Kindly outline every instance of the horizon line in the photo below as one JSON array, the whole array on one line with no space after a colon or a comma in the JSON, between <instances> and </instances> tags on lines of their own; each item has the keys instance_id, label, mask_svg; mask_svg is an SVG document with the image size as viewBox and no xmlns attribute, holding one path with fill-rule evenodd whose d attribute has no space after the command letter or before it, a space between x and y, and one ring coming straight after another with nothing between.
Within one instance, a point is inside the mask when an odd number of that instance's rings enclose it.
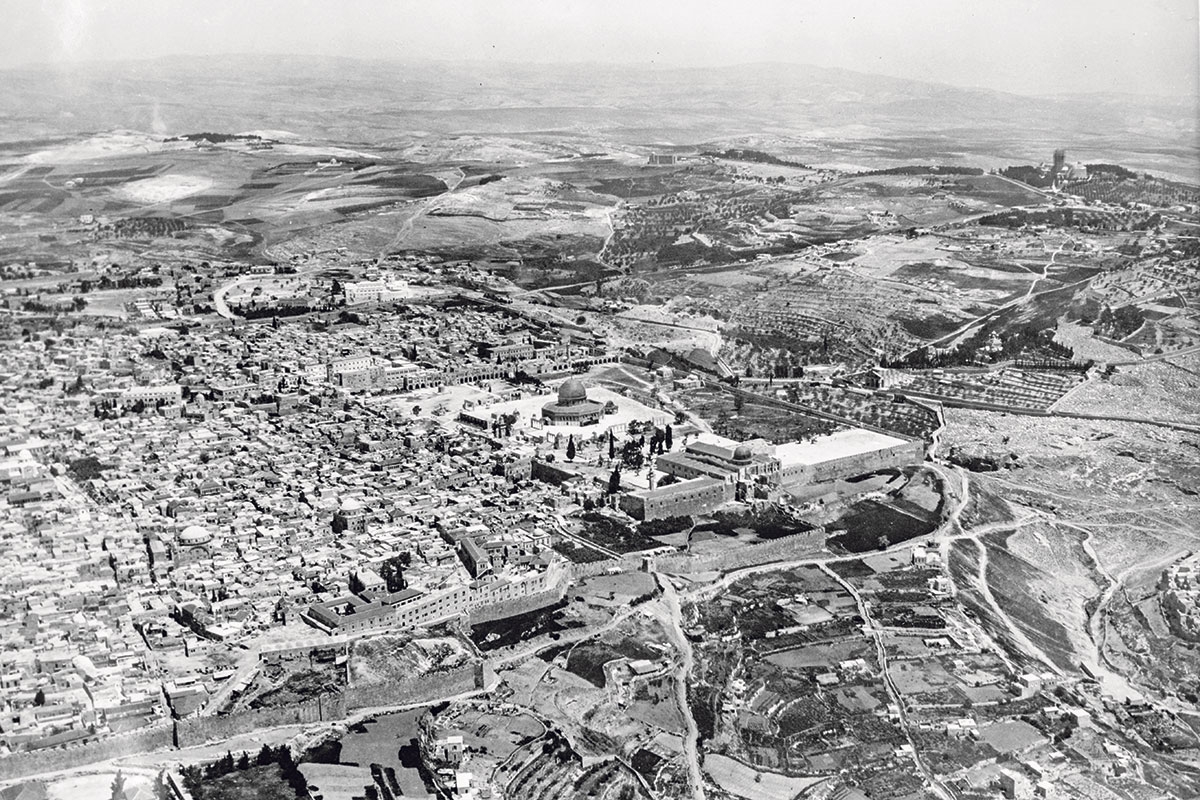
<instances>
[{"instance_id":1,"label":"horizon line","mask_svg":"<svg viewBox=\"0 0 1200 800\"><path fill-rule=\"evenodd\" d=\"M866 71L839 66L827 66L806 61L760 60L704 65L649 61L600 60L541 61L533 60L442 58L430 56L415 57L375 55L316 54L291 52L261 53L235 52L208 54L182 53L139 57L97 58L67 61L34 61L0 67L0 73L48 71L68 72L104 65L114 66L146 64L169 61L195 61L229 59L336 61L404 65L476 65L486 67L566 67L571 68L594 67L612 69L650 69L661 72L696 72L729 70L748 67L801 67L823 71L888 79L929 86L947 87L964 91L981 91L1021 98L1079 98L1113 96L1200 103L1200 95L1189 93L1143 93L1097 89L1035 94L974 84L958 84L921 78Z\"/></svg>"}]
</instances>

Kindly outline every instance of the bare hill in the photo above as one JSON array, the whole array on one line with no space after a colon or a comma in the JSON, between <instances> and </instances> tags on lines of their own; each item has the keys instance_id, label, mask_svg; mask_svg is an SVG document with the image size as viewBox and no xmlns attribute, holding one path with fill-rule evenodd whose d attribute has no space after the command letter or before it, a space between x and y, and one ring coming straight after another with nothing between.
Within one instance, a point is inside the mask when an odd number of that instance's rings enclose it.
<instances>
[{"instance_id":1,"label":"bare hill","mask_svg":"<svg viewBox=\"0 0 1200 800\"><path fill-rule=\"evenodd\" d=\"M423 133L441 135L461 133L600 136L622 142L692 144L766 133L820 140L885 142L897 159L916 152L928 158L974 153L1021 158L1044 157L1048 142L1144 168L1193 175L1199 161L1196 101L1106 95L1029 97L794 64L754 64L720 68L670 69L627 65L502 65L475 63L410 63L330 58L232 56L219 58L179 58L88 65L69 70L55 68L8 70L0 81L0 141L126 128L170 135L205 130L286 129L302 136L377 143L400 142Z\"/></svg>"}]
</instances>

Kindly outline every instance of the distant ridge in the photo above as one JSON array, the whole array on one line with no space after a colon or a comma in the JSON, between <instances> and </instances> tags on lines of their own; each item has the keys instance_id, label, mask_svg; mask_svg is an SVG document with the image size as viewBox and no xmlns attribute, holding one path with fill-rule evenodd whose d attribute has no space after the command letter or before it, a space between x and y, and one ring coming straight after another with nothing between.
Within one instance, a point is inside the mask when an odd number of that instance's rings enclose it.
<instances>
[{"instance_id":1,"label":"distant ridge","mask_svg":"<svg viewBox=\"0 0 1200 800\"><path fill-rule=\"evenodd\" d=\"M217 58L175 57L129 62L101 62L73 70L58 67L9 69L0 73L0 140L129 128L173 135L200 130L231 131L282 129L308 137L383 143L401 140L407 133L505 135L558 131L606 137L623 142L663 141L705 143L756 132L831 140L891 139L928 140L929 160L974 150L1028 159L1052 145L1087 151L1088 157L1193 173L1199 160L1197 99L1133 98L1126 95L1080 95L1032 97L804 65L765 63L706 68L571 64L550 65L359 60L335 57L230 56Z\"/></svg>"}]
</instances>

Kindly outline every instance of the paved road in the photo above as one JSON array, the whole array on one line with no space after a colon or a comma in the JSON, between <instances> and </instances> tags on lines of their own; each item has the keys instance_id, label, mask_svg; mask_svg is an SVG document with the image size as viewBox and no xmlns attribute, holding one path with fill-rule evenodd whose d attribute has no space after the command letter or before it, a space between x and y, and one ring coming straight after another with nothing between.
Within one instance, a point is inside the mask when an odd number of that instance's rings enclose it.
<instances>
[{"instance_id":1,"label":"paved road","mask_svg":"<svg viewBox=\"0 0 1200 800\"><path fill-rule=\"evenodd\" d=\"M225 297L229 291L246 282L254 276L250 274L244 274L225 284L216 289L213 294L214 308L221 317L231 320L241 319L241 317L233 313L226 302Z\"/></svg>"}]
</instances>

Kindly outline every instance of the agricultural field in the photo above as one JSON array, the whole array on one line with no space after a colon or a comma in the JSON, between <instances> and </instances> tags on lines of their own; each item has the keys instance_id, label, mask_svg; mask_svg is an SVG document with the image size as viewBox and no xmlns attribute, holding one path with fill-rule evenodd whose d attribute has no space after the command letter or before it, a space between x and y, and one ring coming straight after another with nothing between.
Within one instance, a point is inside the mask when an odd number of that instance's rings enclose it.
<instances>
[{"instance_id":1,"label":"agricultural field","mask_svg":"<svg viewBox=\"0 0 1200 800\"><path fill-rule=\"evenodd\" d=\"M1089 165L1090 180L1085 183L1071 184L1066 188L1069 193L1087 200L1118 205L1142 203L1157 207L1188 206L1200 205L1200 190L1196 186L1160 178L1146 174L1140 174L1117 167L1102 165Z\"/></svg>"},{"instance_id":2,"label":"agricultural field","mask_svg":"<svg viewBox=\"0 0 1200 800\"><path fill-rule=\"evenodd\" d=\"M836 423L770 406L743 400L739 397L716 388L703 388L681 393L682 400L691 411L709 424L715 433L739 441L755 438L762 438L778 443L807 440L832 432L838 428Z\"/></svg>"},{"instance_id":3,"label":"agricultural field","mask_svg":"<svg viewBox=\"0 0 1200 800\"><path fill-rule=\"evenodd\" d=\"M994 370L937 370L925 372L918 371L899 373L894 388L944 400L958 400L1040 410L1046 410L1086 380L1083 372L1072 370L1037 370L1006 367Z\"/></svg>"},{"instance_id":4,"label":"agricultural field","mask_svg":"<svg viewBox=\"0 0 1200 800\"><path fill-rule=\"evenodd\" d=\"M692 708L710 752L730 758L718 763L731 769L730 780L740 775L753 780L753 772L820 777L836 773L839 768L864 769L865 780L874 781L889 770L899 785L907 785L905 765L892 757L893 744L904 740L895 726L877 713L887 704L887 693L880 681L875 646L853 626L858 617L855 601L835 579L818 569L809 567L765 573L734 582L719 598L696 605L686 611L700 637L696 683L691 693ZM729 791L744 797L749 788L740 783Z\"/></svg>"},{"instance_id":5,"label":"agricultural field","mask_svg":"<svg viewBox=\"0 0 1200 800\"><path fill-rule=\"evenodd\" d=\"M941 300L933 293L908 285L866 281L845 271L799 274L785 281L773 281L760 285L757 292L738 298L739 302L730 306L730 338L763 348L785 348L799 356L802 363L826 363L843 359L858 364L878 360L878 353L889 356L910 350L921 338L904 330L903 319L938 316ZM964 316L947 316L943 332L949 332L969 318Z\"/></svg>"},{"instance_id":6,"label":"agricultural field","mask_svg":"<svg viewBox=\"0 0 1200 800\"><path fill-rule=\"evenodd\" d=\"M446 191L446 183L381 153L365 154L333 147L275 142L255 138L235 139L215 144L199 141L163 141L154 137L116 139L102 135L64 151L38 154L40 166L5 165L8 173L0 204L6 211L32 210L60 231L57 249L69 243L82 255L100 241L136 253L183 247L194 257L254 258L257 244L313 226L336 223L357 213Z\"/></svg>"},{"instance_id":7,"label":"agricultural field","mask_svg":"<svg viewBox=\"0 0 1200 800\"><path fill-rule=\"evenodd\" d=\"M909 226L942 224L1036 199L1038 195L991 176L931 176L881 175L866 177L848 176L791 165L709 158L674 168L644 168L621 177L605 177L592 188L625 199L614 219L615 233L602 254L608 263L641 271L709 264L731 263L761 254L784 254L829 242L860 238L877 232Z\"/></svg>"},{"instance_id":8,"label":"agricultural field","mask_svg":"<svg viewBox=\"0 0 1200 800\"><path fill-rule=\"evenodd\" d=\"M736 797L748 800L774 800L796 797L829 779L821 777L791 777L770 772L756 770L732 758L719 754L712 754L705 759L705 772L722 790Z\"/></svg>"},{"instance_id":9,"label":"agricultural field","mask_svg":"<svg viewBox=\"0 0 1200 800\"><path fill-rule=\"evenodd\" d=\"M521 751L517 756L525 756L506 766L505 775L512 775L504 786L504 796L528 798L534 800L647 800L648 796L630 768L615 759L601 762L585 768L567 743L559 737L548 742L544 746Z\"/></svg>"},{"instance_id":10,"label":"agricultural field","mask_svg":"<svg viewBox=\"0 0 1200 800\"><path fill-rule=\"evenodd\" d=\"M775 391L789 402L838 415L859 424L872 426L916 438L927 438L937 426L936 415L926 408L913 403L899 402L886 395L876 395L869 391L812 383L794 383Z\"/></svg>"}]
</instances>

